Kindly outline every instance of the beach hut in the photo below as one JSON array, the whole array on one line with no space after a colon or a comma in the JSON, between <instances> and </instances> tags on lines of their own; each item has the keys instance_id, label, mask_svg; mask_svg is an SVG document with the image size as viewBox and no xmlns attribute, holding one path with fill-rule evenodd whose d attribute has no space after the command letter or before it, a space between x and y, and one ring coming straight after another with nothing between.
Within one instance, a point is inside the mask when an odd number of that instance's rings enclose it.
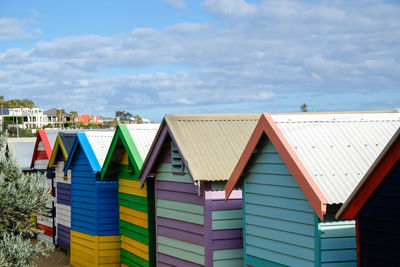
<instances>
[{"instance_id":1,"label":"beach hut","mask_svg":"<svg viewBox=\"0 0 400 267\"><path fill-rule=\"evenodd\" d=\"M65 249L70 249L70 238L71 216L70 196L71 178L70 172L69 171L65 177L64 172L64 164L67 159L70 152L76 135L76 131L70 131L66 132L59 132L56 139L48 165L48 169L55 169L55 184L56 192L55 190L56 199L55 204L56 210L55 214L56 236L56 244Z\"/></svg>"},{"instance_id":2,"label":"beach hut","mask_svg":"<svg viewBox=\"0 0 400 267\"><path fill-rule=\"evenodd\" d=\"M100 172L114 133L114 129L107 131L99 131L77 132L72 148L64 167L64 175L68 175L68 171L71 170L71 220L70 243L70 261L73 266L120 266L120 242L118 224L119 213L118 210L118 187L117 183L113 181L107 182L100 182Z\"/></svg>"},{"instance_id":3,"label":"beach hut","mask_svg":"<svg viewBox=\"0 0 400 267\"><path fill-rule=\"evenodd\" d=\"M130 125L118 125L104 163L101 174L102 181L118 181L118 199L120 215L119 218L119 227L121 238L121 264L128 266L155 266L155 243L154 222L154 204L154 190L152 186L141 188L138 176L140 169L153 141L160 124L134 124Z\"/></svg>"},{"instance_id":4,"label":"beach hut","mask_svg":"<svg viewBox=\"0 0 400 267\"><path fill-rule=\"evenodd\" d=\"M336 215L337 218L352 219L356 219L357 233L357 245L360 265L377 266L400 266L400 259L399 255L400 249L400 230L399 232L400 219L400 128L369 170L366 175Z\"/></svg>"},{"instance_id":5,"label":"beach hut","mask_svg":"<svg viewBox=\"0 0 400 267\"><path fill-rule=\"evenodd\" d=\"M30 167L32 159L34 147L36 142L36 138L34 137L29 138L23 137L25 138L7 138L7 149L8 153L6 154L10 157L13 157L17 162L22 171L26 173L31 171Z\"/></svg>"},{"instance_id":6,"label":"beach hut","mask_svg":"<svg viewBox=\"0 0 400 267\"><path fill-rule=\"evenodd\" d=\"M370 113L273 115L265 113L261 117L228 182L225 187L227 198L235 187L241 185L243 190L244 260L246 266L353 266L357 264L355 221L346 220L335 220L335 214L361 180L400 125L400 117L398 113Z\"/></svg>"},{"instance_id":7,"label":"beach hut","mask_svg":"<svg viewBox=\"0 0 400 267\"><path fill-rule=\"evenodd\" d=\"M224 201L224 187L259 118L260 114L233 114L217 115L209 114L207 115L166 115L161 124L160 128L144 163L139 176L143 185L147 182L147 187L154 187L155 202L156 256L157 266L242 266L242 231L241 190L235 190L233 200Z\"/></svg>"},{"instance_id":8,"label":"beach hut","mask_svg":"<svg viewBox=\"0 0 400 267\"><path fill-rule=\"evenodd\" d=\"M38 130L37 136L33 152L30 168L37 172L45 173L47 178L46 181L48 187L53 197L55 196L54 172L46 170L51 156L53 147L57 136L58 130L47 129L45 130ZM55 216L55 204L53 200L52 203L48 203L46 206L49 210L49 216L37 216L37 227L45 232L42 234L38 234L37 238L54 244L56 243L55 237L56 229L54 218Z\"/></svg>"}]
</instances>

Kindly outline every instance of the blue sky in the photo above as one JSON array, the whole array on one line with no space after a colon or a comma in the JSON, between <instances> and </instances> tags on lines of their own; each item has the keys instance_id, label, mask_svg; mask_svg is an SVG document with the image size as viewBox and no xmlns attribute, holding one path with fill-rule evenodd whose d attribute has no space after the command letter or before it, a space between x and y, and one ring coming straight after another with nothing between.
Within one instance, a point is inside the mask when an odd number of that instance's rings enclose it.
<instances>
[{"instance_id":1,"label":"blue sky","mask_svg":"<svg viewBox=\"0 0 400 267\"><path fill-rule=\"evenodd\" d=\"M390 109L400 108L400 1L377 1L373 0L353 1L270 1L219 0L99 1L18 1L0 0L0 94L7 98L31 98L40 108L64 107L67 111L76 110L81 114L90 113L113 117L116 110L125 110L159 122L164 114L177 113L237 113L260 112L297 112L303 102L319 111Z\"/></svg>"}]
</instances>

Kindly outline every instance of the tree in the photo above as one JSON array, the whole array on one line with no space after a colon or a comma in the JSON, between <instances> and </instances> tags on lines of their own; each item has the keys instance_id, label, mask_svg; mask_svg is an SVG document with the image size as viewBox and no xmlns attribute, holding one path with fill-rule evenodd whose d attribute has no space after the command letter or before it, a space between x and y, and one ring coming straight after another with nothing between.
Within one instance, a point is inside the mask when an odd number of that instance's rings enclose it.
<instances>
[{"instance_id":1,"label":"tree","mask_svg":"<svg viewBox=\"0 0 400 267\"><path fill-rule=\"evenodd\" d=\"M69 112L70 116L70 120L72 121L72 125L75 125L75 120L78 116L78 112L76 111L71 111Z\"/></svg>"},{"instance_id":2,"label":"tree","mask_svg":"<svg viewBox=\"0 0 400 267\"><path fill-rule=\"evenodd\" d=\"M307 106L308 108L307 103L306 105L305 103L301 105L300 108L301 112L308 112Z\"/></svg>"},{"instance_id":3,"label":"tree","mask_svg":"<svg viewBox=\"0 0 400 267\"><path fill-rule=\"evenodd\" d=\"M116 113L115 117L129 118L133 116L130 112L122 111L116 111Z\"/></svg>"},{"instance_id":4,"label":"tree","mask_svg":"<svg viewBox=\"0 0 400 267\"><path fill-rule=\"evenodd\" d=\"M137 124L142 124L143 123L143 119L138 115L135 115L134 118Z\"/></svg>"},{"instance_id":5,"label":"tree","mask_svg":"<svg viewBox=\"0 0 400 267\"><path fill-rule=\"evenodd\" d=\"M42 216L49 214L46 208L47 203L51 202L52 198L49 190L46 186L46 178L44 175L35 173L26 175L22 173L13 157L7 156L6 149L6 136L1 134L0 139L0 238L0 266L10 267L13 266L31 266L34 259L41 255L48 255L52 249L49 245L45 244L41 241L34 244L30 239L36 234L42 232L42 230L36 229L31 219L31 215Z\"/></svg>"},{"instance_id":6,"label":"tree","mask_svg":"<svg viewBox=\"0 0 400 267\"><path fill-rule=\"evenodd\" d=\"M60 127L61 129L62 127L63 118L64 118L66 114L66 113L64 109L56 109L56 118L57 116L59 121Z\"/></svg>"}]
</instances>

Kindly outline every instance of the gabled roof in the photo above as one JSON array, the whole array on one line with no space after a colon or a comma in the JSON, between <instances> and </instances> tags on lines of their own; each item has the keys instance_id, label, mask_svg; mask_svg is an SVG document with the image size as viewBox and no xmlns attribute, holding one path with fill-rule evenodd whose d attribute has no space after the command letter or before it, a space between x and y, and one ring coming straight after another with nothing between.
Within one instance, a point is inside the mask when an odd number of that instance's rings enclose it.
<instances>
[{"instance_id":1,"label":"gabled roof","mask_svg":"<svg viewBox=\"0 0 400 267\"><path fill-rule=\"evenodd\" d=\"M31 160L30 168L33 168L36 157L38 151L39 143L42 142L43 146L44 147L47 159L50 159L52 151L52 145L50 145L50 142L48 138L47 134L45 130L38 130L38 131L34 148L33 153Z\"/></svg>"},{"instance_id":2,"label":"gabled roof","mask_svg":"<svg viewBox=\"0 0 400 267\"><path fill-rule=\"evenodd\" d=\"M151 171L156 161L167 135L170 136L177 147L183 162L190 173L193 181L227 181L247 142L257 123L260 114L203 114L201 115L167 115L165 116L140 173L141 182L144 183Z\"/></svg>"},{"instance_id":3,"label":"gabled roof","mask_svg":"<svg viewBox=\"0 0 400 267\"><path fill-rule=\"evenodd\" d=\"M56 139L51 156L48 165L49 169L50 168L54 166L57 155L59 151L61 148L61 152L64 158L64 160L67 160L70 151L71 151L72 147L76 134L77 131L71 130L72 131L64 132L59 132Z\"/></svg>"},{"instance_id":4,"label":"gabled roof","mask_svg":"<svg viewBox=\"0 0 400 267\"><path fill-rule=\"evenodd\" d=\"M128 153L129 157L136 165L139 171L141 168L143 163L143 159L145 159L156 134L160 125L158 124L145 125L143 124L136 124L132 125L118 125L116 130L108 152L102 169L101 178L103 180L111 164L118 164L125 150ZM124 148L122 149L118 148L119 141L121 142Z\"/></svg>"},{"instance_id":5,"label":"gabled roof","mask_svg":"<svg viewBox=\"0 0 400 267\"><path fill-rule=\"evenodd\" d=\"M227 199L238 181L262 135L266 134L279 153L316 212L322 220L326 210L326 205L344 203L345 201L373 163L400 125L400 114L396 113L365 114L359 113L337 114L281 115L264 113L261 117L254 132L251 137L225 188Z\"/></svg>"},{"instance_id":6,"label":"gabled roof","mask_svg":"<svg viewBox=\"0 0 400 267\"><path fill-rule=\"evenodd\" d=\"M385 178L395 164L399 162L400 158L400 127L396 133L387 145L378 158L370 168L365 176L360 182L347 200L337 213L335 218L354 219L360 210Z\"/></svg>"},{"instance_id":7,"label":"gabled roof","mask_svg":"<svg viewBox=\"0 0 400 267\"><path fill-rule=\"evenodd\" d=\"M33 138L7 138L7 144L9 152L9 153L13 155L18 162L19 165L22 170L29 170L30 168L30 163L31 163L34 146L35 146L36 138L32 137Z\"/></svg>"},{"instance_id":8,"label":"gabled roof","mask_svg":"<svg viewBox=\"0 0 400 267\"><path fill-rule=\"evenodd\" d=\"M114 130L103 130L101 131L95 131L77 132L70 154L64 167L64 171L66 175L72 163L74 158L77 153L79 147L81 147L86 155L93 171L97 172L101 171L102 166L114 134Z\"/></svg>"}]
</instances>

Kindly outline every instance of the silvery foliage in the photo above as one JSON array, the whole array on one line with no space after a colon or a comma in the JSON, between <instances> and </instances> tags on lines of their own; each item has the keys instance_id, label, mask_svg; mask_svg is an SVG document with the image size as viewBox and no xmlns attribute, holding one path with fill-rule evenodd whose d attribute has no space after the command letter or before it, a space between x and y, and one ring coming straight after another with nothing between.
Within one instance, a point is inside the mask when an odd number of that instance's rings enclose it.
<instances>
[{"instance_id":1,"label":"silvery foliage","mask_svg":"<svg viewBox=\"0 0 400 267\"><path fill-rule=\"evenodd\" d=\"M11 157L6 157L6 136L1 134L0 139L0 266L28 266L32 264L32 261L40 255L47 255L51 252L51 247L41 241L34 244L31 239L35 234L43 232L36 228L33 220L33 216L39 216L48 215L49 211L45 207L46 203L50 203L52 200L49 190L46 186L46 176L36 173L24 175L20 169L16 161Z\"/></svg>"}]
</instances>

